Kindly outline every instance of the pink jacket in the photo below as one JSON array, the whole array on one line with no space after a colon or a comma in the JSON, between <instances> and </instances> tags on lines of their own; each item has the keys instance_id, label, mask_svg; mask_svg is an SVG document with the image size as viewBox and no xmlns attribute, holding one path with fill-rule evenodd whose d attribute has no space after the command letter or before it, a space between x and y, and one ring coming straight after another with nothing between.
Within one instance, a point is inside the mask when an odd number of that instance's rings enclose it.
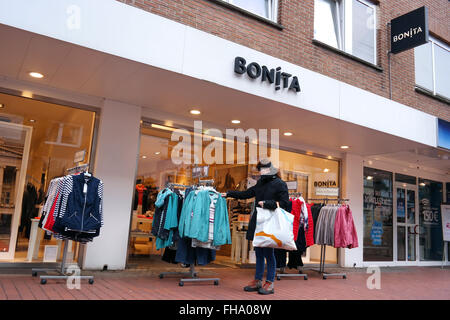
<instances>
[{"instance_id":1,"label":"pink jacket","mask_svg":"<svg viewBox=\"0 0 450 320\"><path fill-rule=\"evenodd\" d=\"M358 247L358 240L356 230L353 219L351 210L350 210L349 206L341 206L338 210L336 214L335 223L334 238L335 236L334 247L337 248L354 248Z\"/></svg>"}]
</instances>

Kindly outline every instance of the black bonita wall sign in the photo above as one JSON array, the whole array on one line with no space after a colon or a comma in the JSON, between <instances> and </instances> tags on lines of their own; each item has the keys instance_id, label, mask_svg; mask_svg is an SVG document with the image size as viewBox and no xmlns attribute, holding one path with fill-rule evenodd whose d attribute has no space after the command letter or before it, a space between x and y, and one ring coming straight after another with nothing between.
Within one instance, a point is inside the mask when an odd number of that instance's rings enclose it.
<instances>
[{"instance_id":1,"label":"black bonita wall sign","mask_svg":"<svg viewBox=\"0 0 450 320\"><path fill-rule=\"evenodd\" d=\"M246 73L252 79L256 79L260 77L262 82L266 81L271 84L275 84L275 90L279 90L283 87L293 91L297 93L301 91L298 79L297 77L285 72L282 72L280 67L270 69L265 66L261 66L255 62L250 63L246 66L246 60L241 57L235 57L234 69L235 73L240 74Z\"/></svg>"},{"instance_id":2,"label":"black bonita wall sign","mask_svg":"<svg viewBox=\"0 0 450 320\"><path fill-rule=\"evenodd\" d=\"M415 47L424 44L428 42L428 9L424 6L406 14L391 20L391 52L395 54Z\"/></svg>"}]
</instances>

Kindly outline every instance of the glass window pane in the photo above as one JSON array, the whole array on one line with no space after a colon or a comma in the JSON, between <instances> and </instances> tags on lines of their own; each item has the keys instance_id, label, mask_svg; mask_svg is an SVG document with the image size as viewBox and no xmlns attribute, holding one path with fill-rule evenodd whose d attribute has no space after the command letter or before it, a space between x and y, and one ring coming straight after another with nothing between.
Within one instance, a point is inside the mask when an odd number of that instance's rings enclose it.
<instances>
[{"instance_id":1,"label":"glass window pane","mask_svg":"<svg viewBox=\"0 0 450 320\"><path fill-rule=\"evenodd\" d=\"M338 25L339 23L337 15L337 2L333 0L315 0L314 21L314 38L325 43L334 47L339 48L338 43Z\"/></svg>"},{"instance_id":2,"label":"glass window pane","mask_svg":"<svg viewBox=\"0 0 450 320\"><path fill-rule=\"evenodd\" d=\"M402 188L397 188L397 222L402 223L406 222L405 221L405 214L406 210L405 203L405 190Z\"/></svg>"},{"instance_id":3,"label":"glass window pane","mask_svg":"<svg viewBox=\"0 0 450 320\"><path fill-rule=\"evenodd\" d=\"M410 224L414 224L415 222L415 191L411 190L407 190L407 204L408 222Z\"/></svg>"},{"instance_id":4,"label":"glass window pane","mask_svg":"<svg viewBox=\"0 0 450 320\"><path fill-rule=\"evenodd\" d=\"M430 180L419 179L419 215L420 229L419 233L420 245L420 261L441 261L443 252L443 244L441 218L440 205L442 204L443 194L443 184L439 182L435 182Z\"/></svg>"},{"instance_id":5,"label":"glass window pane","mask_svg":"<svg viewBox=\"0 0 450 320\"><path fill-rule=\"evenodd\" d=\"M405 261L405 227L403 226L399 226L397 229L397 260L400 261Z\"/></svg>"},{"instance_id":6,"label":"glass window pane","mask_svg":"<svg viewBox=\"0 0 450 320\"><path fill-rule=\"evenodd\" d=\"M375 55L374 51L375 45L375 35L374 31L375 27L375 10L357 0L353 0L352 17L352 54L360 58L370 62L375 63Z\"/></svg>"},{"instance_id":7,"label":"glass window pane","mask_svg":"<svg viewBox=\"0 0 450 320\"><path fill-rule=\"evenodd\" d=\"M392 173L385 171L364 167L364 238L363 257L364 261L393 261L393 198Z\"/></svg>"},{"instance_id":8,"label":"glass window pane","mask_svg":"<svg viewBox=\"0 0 450 320\"><path fill-rule=\"evenodd\" d=\"M435 74L436 88L436 93L437 93L450 99L450 52L438 45L434 45L435 59L435 68L436 76Z\"/></svg>"},{"instance_id":9,"label":"glass window pane","mask_svg":"<svg viewBox=\"0 0 450 320\"><path fill-rule=\"evenodd\" d=\"M416 84L422 87L433 91L433 76L432 71L433 73L432 62L432 54L431 41L429 43L419 46L414 49L415 61L415 80Z\"/></svg>"},{"instance_id":10,"label":"glass window pane","mask_svg":"<svg viewBox=\"0 0 450 320\"><path fill-rule=\"evenodd\" d=\"M416 185L416 177L406 175L397 173L395 175L395 181L397 182L408 183L406 184Z\"/></svg>"},{"instance_id":11,"label":"glass window pane","mask_svg":"<svg viewBox=\"0 0 450 320\"><path fill-rule=\"evenodd\" d=\"M251 12L259 15L269 19L270 17L268 7L268 2L272 0L233 0L229 2L231 2L235 5L240 7Z\"/></svg>"},{"instance_id":12,"label":"glass window pane","mask_svg":"<svg viewBox=\"0 0 450 320\"><path fill-rule=\"evenodd\" d=\"M416 242L416 236L414 233L414 226L409 226L408 229L408 261L416 261L416 257L415 250L416 246L415 240Z\"/></svg>"}]
</instances>

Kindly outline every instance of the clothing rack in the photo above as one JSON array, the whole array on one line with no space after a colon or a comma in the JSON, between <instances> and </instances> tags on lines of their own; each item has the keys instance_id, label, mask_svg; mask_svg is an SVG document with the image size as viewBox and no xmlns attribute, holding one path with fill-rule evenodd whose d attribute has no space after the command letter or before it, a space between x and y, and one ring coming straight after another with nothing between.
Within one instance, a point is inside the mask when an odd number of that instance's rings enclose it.
<instances>
[{"instance_id":1,"label":"clothing rack","mask_svg":"<svg viewBox=\"0 0 450 320\"><path fill-rule=\"evenodd\" d=\"M45 275L40 275L40 284L46 284L48 279L67 279L74 274L67 274L66 271L67 267L66 266L66 262L67 254L69 246L69 239L64 239L64 243L63 256L61 264L60 269L50 269L32 268L32 277L36 277L38 272L47 272L52 271L60 274L55 276ZM79 170L87 170L89 168L89 164L82 164L84 165L79 165L75 167L67 169L68 174L74 174L82 171ZM79 279L87 279L90 285L94 283L94 276L84 276L78 275L80 276L75 276Z\"/></svg>"},{"instance_id":2,"label":"clothing rack","mask_svg":"<svg viewBox=\"0 0 450 320\"><path fill-rule=\"evenodd\" d=\"M190 267L190 271L188 272L164 272L159 274L159 278L162 279L166 276L169 275L174 275L189 276L189 278L181 278L179 282L179 286L184 286L184 282L198 282L213 281L214 285L219 285L219 278L198 278L198 272L195 271L195 265L191 263ZM188 188L192 186L173 183L169 183L168 182L167 187L173 187ZM212 181L213 184L215 180L200 180L199 178L199 184L202 182L206 182L208 183Z\"/></svg>"},{"instance_id":3,"label":"clothing rack","mask_svg":"<svg viewBox=\"0 0 450 320\"><path fill-rule=\"evenodd\" d=\"M326 249L326 245L322 244L321 246L321 250L320 263L319 270L315 269L311 269L309 270L315 271L321 274L324 280L331 276L341 277L344 279L348 278L347 277L346 273L329 273L325 272L325 265ZM319 199L319 198L315 199L311 198L312 199L308 199L308 201L324 201L326 205L329 201L337 201L338 203L351 201L349 199L337 198L323 198Z\"/></svg>"},{"instance_id":4,"label":"clothing rack","mask_svg":"<svg viewBox=\"0 0 450 320\"><path fill-rule=\"evenodd\" d=\"M214 179L205 180L199 179L198 184L201 185L208 185L208 184L212 186L214 185Z\"/></svg>"}]
</instances>

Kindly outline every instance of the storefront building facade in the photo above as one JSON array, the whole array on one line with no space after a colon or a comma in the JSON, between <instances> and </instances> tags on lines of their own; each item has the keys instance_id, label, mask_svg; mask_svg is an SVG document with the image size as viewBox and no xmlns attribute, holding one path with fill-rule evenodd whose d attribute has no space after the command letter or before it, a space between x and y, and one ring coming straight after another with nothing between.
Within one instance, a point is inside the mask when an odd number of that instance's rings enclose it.
<instances>
[{"instance_id":1,"label":"storefront building facade","mask_svg":"<svg viewBox=\"0 0 450 320\"><path fill-rule=\"evenodd\" d=\"M57 1L42 0L31 3L24 1L1 1L0 6L0 37L10 48L0 55L0 99L4 138L17 137L3 152L2 231L0 259L6 262L34 262L34 255L26 254L29 224L22 207L9 205L23 194L29 183L34 184L38 198L40 188L45 193L46 182L72 166L75 152L86 150L84 160L94 174L104 182L104 226L94 242L73 249L83 269L123 270L132 251L133 232L137 227L137 215L151 209L151 204L135 203L136 184L160 189L167 181L190 184L195 174L193 168L175 165L169 157L174 144L169 134L180 127L192 132L195 120L202 120L203 129L280 129L279 165L283 179L295 183L295 189L312 199L319 197L317 188L338 190L336 197L349 199L360 244L358 248L334 250L328 258L330 263L346 267L376 265L438 265L449 262L449 248L442 240L440 205L449 200L450 163L448 147L438 139L438 120L450 122L448 74L444 72L450 61L448 18L439 16L448 9L448 1L411 1L408 7L377 1L311 1L306 4L296 1L261 1L262 6L248 6L248 1L184 1L180 9L176 2L142 1ZM387 54L387 21L422 5L429 6L430 43L391 57L390 73ZM198 169L206 168L205 177L214 178L219 188L244 188L253 171L247 160L237 159L232 165L199 164ZM336 12L347 13L341 29L332 23ZM312 248L307 255L307 262L317 262L316 250ZM254 143L250 137L244 144L247 151ZM29 72L40 72L43 78L32 78ZM348 31L367 28L363 35Z\"/></svg>"}]
</instances>

